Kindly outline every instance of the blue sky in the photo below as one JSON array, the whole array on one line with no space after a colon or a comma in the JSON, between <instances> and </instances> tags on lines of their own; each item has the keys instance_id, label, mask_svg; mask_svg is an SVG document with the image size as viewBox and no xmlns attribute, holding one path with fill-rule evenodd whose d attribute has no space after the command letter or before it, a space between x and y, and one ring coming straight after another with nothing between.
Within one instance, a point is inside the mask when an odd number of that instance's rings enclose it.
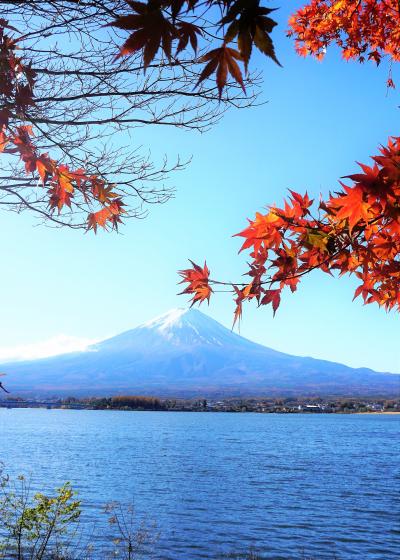
<instances>
[{"instance_id":1,"label":"blue sky","mask_svg":"<svg viewBox=\"0 0 400 560\"><path fill-rule=\"evenodd\" d=\"M258 57L255 62L264 70L263 98L269 102L260 108L229 112L219 125L205 135L163 128L135 130L132 141L150 148L154 157L194 156L192 163L185 171L173 176L172 183L177 187L176 198L164 206L154 207L146 221L129 221L121 230L121 235L101 233L97 236L36 226L29 215L1 214L2 253L2 324L0 328L0 358L11 347L23 347L63 336L97 340L131 328L173 307L185 306L187 299L178 295L177 270L186 266L188 257L200 262L206 258L214 276L237 281L244 270L243 259L236 257L241 241L230 236L246 226L246 219L270 203L281 202L287 187L316 196L334 188L339 177L354 172L356 160L365 162L389 136L399 132L398 92L386 91L387 67L343 62L333 49L323 62L301 59L294 54L292 41L283 36L285 12L281 10L279 17L283 24L274 33L278 55L284 67L280 68ZM304 280L295 294L285 296L275 319L270 308L260 309L250 306L245 310L240 332L243 336L285 352L333 360L356 366L400 372L399 316L372 306L364 307L359 300L352 303L355 281L348 278L336 279L317 273ZM204 311L230 328L234 304L228 296L219 295Z\"/></svg>"}]
</instances>

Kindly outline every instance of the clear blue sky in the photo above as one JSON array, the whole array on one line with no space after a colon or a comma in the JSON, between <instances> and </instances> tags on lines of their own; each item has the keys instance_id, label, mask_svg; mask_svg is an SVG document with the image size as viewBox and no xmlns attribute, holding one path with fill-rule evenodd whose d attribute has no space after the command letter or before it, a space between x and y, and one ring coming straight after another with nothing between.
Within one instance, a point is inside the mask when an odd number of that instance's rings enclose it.
<instances>
[{"instance_id":1,"label":"clear blue sky","mask_svg":"<svg viewBox=\"0 0 400 560\"><path fill-rule=\"evenodd\" d=\"M162 128L134 131L133 140L152 149L153 157L193 155L193 161L187 170L174 176L172 181L177 187L176 198L166 205L154 208L148 220L128 222L121 230L122 235L106 234L92 235L33 226L31 216L2 213L0 224L2 236L2 301L1 348L39 342L60 334L93 339L100 339L131 328L173 307L186 305L185 297L177 296L177 270L186 266L188 257L201 262L205 257L215 276L237 281L244 270L243 261L236 256L241 241L230 236L245 227L246 219L269 203L280 203L288 188L317 195L334 189L338 178L356 170L355 160L365 162L390 135L399 133L398 91L386 93L387 68L343 62L335 51L331 51L324 62L300 59L294 54L292 42L284 36L285 10L278 15L283 24L273 33L283 69L257 58L264 72L264 98L269 101L264 107L242 111L232 111L210 132L204 135ZM285 297L274 320L270 308L258 310L250 306L245 311L241 329L243 336L285 352L334 360L354 366L366 366L400 373L399 316L372 306L364 307L360 301L352 303L355 281L346 277L339 280L317 273L303 281L296 294ZM227 326L232 324L233 303L228 296L220 296L204 311Z\"/></svg>"}]
</instances>

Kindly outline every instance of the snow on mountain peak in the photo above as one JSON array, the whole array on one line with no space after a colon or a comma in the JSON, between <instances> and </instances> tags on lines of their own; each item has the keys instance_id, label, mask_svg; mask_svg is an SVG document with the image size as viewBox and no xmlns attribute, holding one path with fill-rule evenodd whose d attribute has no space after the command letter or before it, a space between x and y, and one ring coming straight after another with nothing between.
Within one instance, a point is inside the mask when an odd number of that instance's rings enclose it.
<instances>
[{"instance_id":1,"label":"snow on mountain peak","mask_svg":"<svg viewBox=\"0 0 400 560\"><path fill-rule=\"evenodd\" d=\"M141 325L141 327L148 328L157 328L160 330L165 330L173 327L177 327L181 326L183 316L189 313L191 311L188 309L181 308L177 308L169 311L168 312L156 317L149 321Z\"/></svg>"},{"instance_id":2,"label":"snow on mountain peak","mask_svg":"<svg viewBox=\"0 0 400 560\"><path fill-rule=\"evenodd\" d=\"M189 308L175 308L139 326L140 329L150 330L155 331L163 337L173 343L192 343L221 344L217 333L214 332L217 326L217 331L226 329L198 310Z\"/></svg>"}]
</instances>

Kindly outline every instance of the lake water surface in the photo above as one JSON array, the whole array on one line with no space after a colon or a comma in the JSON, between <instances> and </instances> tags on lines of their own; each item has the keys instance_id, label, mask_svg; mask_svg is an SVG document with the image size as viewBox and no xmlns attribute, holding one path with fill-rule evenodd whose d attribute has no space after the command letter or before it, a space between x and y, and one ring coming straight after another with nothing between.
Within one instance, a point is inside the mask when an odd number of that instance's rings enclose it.
<instances>
[{"instance_id":1,"label":"lake water surface","mask_svg":"<svg viewBox=\"0 0 400 560\"><path fill-rule=\"evenodd\" d=\"M252 547L267 559L354 559L395 560L400 558L400 482L399 439L400 417L387 415L303 415L139 412L0 409L1 459L11 475L22 473L29 475L34 489L50 490L69 479L85 505L85 519L100 521L99 511L105 503L116 500L126 504L134 503L137 518L150 525L155 521L159 535L155 557L160 560L180 560L215 559L232 552L244 553Z\"/></svg>"}]
</instances>

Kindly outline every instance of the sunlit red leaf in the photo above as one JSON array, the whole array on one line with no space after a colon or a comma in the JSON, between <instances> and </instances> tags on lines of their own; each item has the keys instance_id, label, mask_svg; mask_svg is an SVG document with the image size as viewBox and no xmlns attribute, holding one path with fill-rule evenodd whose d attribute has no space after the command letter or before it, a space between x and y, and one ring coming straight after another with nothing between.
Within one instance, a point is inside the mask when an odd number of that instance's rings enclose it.
<instances>
[{"instance_id":1,"label":"sunlit red leaf","mask_svg":"<svg viewBox=\"0 0 400 560\"><path fill-rule=\"evenodd\" d=\"M203 267L200 266L191 261L192 267L178 272L182 279L180 283L187 283L187 287L180 293L192 295L191 304L192 306L196 303L202 304L206 299L209 303L209 300L213 291L209 283L209 278L210 272L205 262Z\"/></svg>"}]
</instances>

